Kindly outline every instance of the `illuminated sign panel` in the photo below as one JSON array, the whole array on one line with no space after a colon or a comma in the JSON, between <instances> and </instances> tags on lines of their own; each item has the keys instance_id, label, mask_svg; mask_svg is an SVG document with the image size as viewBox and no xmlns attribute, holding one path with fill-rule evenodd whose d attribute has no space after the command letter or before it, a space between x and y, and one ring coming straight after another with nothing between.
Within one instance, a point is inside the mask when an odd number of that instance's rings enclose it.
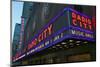
<instances>
[{"instance_id":1,"label":"illuminated sign panel","mask_svg":"<svg viewBox=\"0 0 100 67\"><path fill-rule=\"evenodd\" d=\"M14 61L18 60L22 58L31 54L33 54L49 47L56 44L57 43L69 38L80 39L92 41L96 40L93 38L95 38L94 35L91 18L78 12L68 8L65 9L59 12L59 14L52 19L51 20L39 33L35 36L34 37L31 41L31 42L28 43L28 51L24 53L20 56L15 59Z\"/></svg>"},{"instance_id":2,"label":"illuminated sign panel","mask_svg":"<svg viewBox=\"0 0 100 67\"><path fill-rule=\"evenodd\" d=\"M86 17L82 16L81 15L74 12L71 13L72 17L71 15L72 19L71 18L72 22L72 25L75 26L86 29L91 30L92 30L92 24L91 19Z\"/></svg>"},{"instance_id":3,"label":"illuminated sign panel","mask_svg":"<svg viewBox=\"0 0 100 67\"><path fill-rule=\"evenodd\" d=\"M93 29L92 18L88 16L82 14L78 12L72 10L72 12L70 9L70 17L71 25L72 25L76 27L82 28L88 30L93 31Z\"/></svg>"},{"instance_id":4,"label":"illuminated sign panel","mask_svg":"<svg viewBox=\"0 0 100 67\"><path fill-rule=\"evenodd\" d=\"M96 40L95 39L94 33L95 34L94 32L95 28L93 24L92 17L86 15L72 9L69 9L69 13L70 21L69 19L70 23L70 34L72 34L72 37L71 38L80 39L92 41Z\"/></svg>"}]
</instances>

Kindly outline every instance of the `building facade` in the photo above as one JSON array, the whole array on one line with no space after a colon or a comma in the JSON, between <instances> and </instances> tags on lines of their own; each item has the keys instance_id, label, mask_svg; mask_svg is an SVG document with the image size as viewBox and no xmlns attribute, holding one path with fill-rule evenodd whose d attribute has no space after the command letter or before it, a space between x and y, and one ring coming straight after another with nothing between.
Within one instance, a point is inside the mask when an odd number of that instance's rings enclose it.
<instances>
[{"instance_id":1,"label":"building facade","mask_svg":"<svg viewBox=\"0 0 100 67\"><path fill-rule=\"evenodd\" d=\"M20 36L21 24L17 23L16 22L14 33L13 39L12 50L12 55L15 56L15 55L18 51L19 46Z\"/></svg>"},{"instance_id":2,"label":"building facade","mask_svg":"<svg viewBox=\"0 0 100 67\"><path fill-rule=\"evenodd\" d=\"M24 29L27 23L29 18L32 11L32 9L33 3L29 2L28 4L26 1L23 5L23 10L21 18L21 28L20 41L20 47L19 51L22 53L24 49L25 45L24 44L24 32L25 30Z\"/></svg>"}]
</instances>

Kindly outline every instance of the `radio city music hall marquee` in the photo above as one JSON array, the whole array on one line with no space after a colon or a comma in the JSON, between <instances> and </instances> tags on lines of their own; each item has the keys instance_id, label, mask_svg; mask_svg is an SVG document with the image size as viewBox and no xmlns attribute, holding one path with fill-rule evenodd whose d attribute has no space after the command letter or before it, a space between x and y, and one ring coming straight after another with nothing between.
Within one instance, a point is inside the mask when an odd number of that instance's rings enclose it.
<instances>
[{"instance_id":1,"label":"radio city music hall marquee","mask_svg":"<svg viewBox=\"0 0 100 67\"><path fill-rule=\"evenodd\" d=\"M93 32L94 28L92 22L92 21L91 17L89 17L81 13L79 13L79 12L69 8L64 9L61 13L60 12L56 18L54 19L53 19L54 21L51 22L46 25L48 26L46 26L40 31L38 35L34 36L34 37L30 43L28 45L28 51L24 53L18 57L15 58L14 61L18 60L28 55L33 54L49 47L56 44L57 43L63 41L65 39L69 38L80 39L92 41L95 41L94 30ZM56 28L55 24L58 24L59 27L59 23L55 21L56 20L60 20L58 19L57 18L59 18L65 14L66 13L67 13L66 15L68 19L64 22L60 22L63 24L64 23L67 25L64 27L62 27L58 30L56 32L54 31Z\"/></svg>"}]
</instances>

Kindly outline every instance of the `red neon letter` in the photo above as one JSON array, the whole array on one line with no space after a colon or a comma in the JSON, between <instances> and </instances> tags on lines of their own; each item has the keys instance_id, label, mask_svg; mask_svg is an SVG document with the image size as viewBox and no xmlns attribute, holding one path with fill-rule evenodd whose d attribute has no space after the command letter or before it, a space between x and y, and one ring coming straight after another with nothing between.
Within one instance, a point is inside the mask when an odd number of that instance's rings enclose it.
<instances>
[{"instance_id":1,"label":"red neon letter","mask_svg":"<svg viewBox=\"0 0 100 67\"><path fill-rule=\"evenodd\" d=\"M92 25L90 23L89 28L91 31L92 29Z\"/></svg>"},{"instance_id":2,"label":"red neon letter","mask_svg":"<svg viewBox=\"0 0 100 67\"><path fill-rule=\"evenodd\" d=\"M91 20L89 18L88 20L88 24L91 24Z\"/></svg>"},{"instance_id":3,"label":"red neon letter","mask_svg":"<svg viewBox=\"0 0 100 67\"><path fill-rule=\"evenodd\" d=\"M43 39L43 33L41 33L38 38L38 40L40 43Z\"/></svg>"},{"instance_id":4,"label":"red neon letter","mask_svg":"<svg viewBox=\"0 0 100 67\"><path fill-rule=\"evenodd\" d=\"M80 27L82 27L82 22L80 22Z\"/></svg>"},{"instance_id":5,"label":"red neon letter","mask_svg":"<svg viewBox=\"0 0 100 67\"><path fill-rule=\"evenodd\" d=\"M35 39L32 41L32 45L35 46L37 43L37 39Z\"/></svg>"},{"instance_id":6,"label":"red neon letter","mask_svg":"<svg viewBox=\"0 0 100 67\"><path fill-rule=\"evenodd\" d=\"M77 24L76 23L76 19L74 19L73 18L72 23L75 27Z\"/></svg>"},{"instance_id":7,"label":"red neon letter","mask_svg":"<svg viewBox=\"0 0 100 67\"><path fill-rule=\"evenodd\" d=\"M47 29L45 29L44 32L44 40L47 36Z\"/></svg>"},{"instance_id":8,"label":"red neon letter","mask_svg":"<svg viewBox=\"0 0 100 67\"><path fill-rule=\"evenodd\" d=\"M28 46L28 50L32 48L32 44L29 44Z\"/></svg>"},{"instance_id":9,"label":"red neon letter","mask_svg":"<svg viewBox=\"0 0 100 67\"><path fill-rule=\"evenodd\" d=\"M81 19L80 15L77 15L77 20L81 21Z\"/></svg>"},{"instance_id":10,"label":"red neon letter","mask_svg":"<svg viewBox=\"0 0 100 67\"><path fill-rule=\"evenodd\" d=\"M52 33L52 23L48 28L49 35L53 34Z\"/></svg>"},{"instance_id":11,"label":"red neon letter","mask_svg":"<svg viewBox=\"0 0 100 67\"><path fill-rule=\"evenodd\" d=\"M85 24L85 19L82 15L82 22L84 22Z\"/></svg>"},{"instance_id":12,"label":"red neon letter","mask_svg":"<svg viewBox=\"0 0 100 67\"><path fill-rule=\"evenodd\" d=\"M72 18L76 19L74 18L76 18L76 15L73 11L72 14Z\"/></svg>"}]
</instances>

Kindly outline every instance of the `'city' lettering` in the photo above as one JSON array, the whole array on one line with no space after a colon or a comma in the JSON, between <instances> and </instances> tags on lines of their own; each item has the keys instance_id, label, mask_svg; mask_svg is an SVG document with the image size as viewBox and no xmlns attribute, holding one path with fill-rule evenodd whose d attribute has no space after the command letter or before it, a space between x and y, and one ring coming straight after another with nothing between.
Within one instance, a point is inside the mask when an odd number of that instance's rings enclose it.
<instances>
[{"instance_id":1,"label":"'city' lettering","mask_svg":"<svg viewBox=\"0 0 100 67\"><path fill-rule=\"evenodd\" d=\"M39 36L32 41L31 44L28 45L28 49L30 49L35 46L46 38L52 34L52 26L53 28L52 24L47 27L49 28L46 28L43 32L39 34Z\"/></svg>"}]
</instances>

